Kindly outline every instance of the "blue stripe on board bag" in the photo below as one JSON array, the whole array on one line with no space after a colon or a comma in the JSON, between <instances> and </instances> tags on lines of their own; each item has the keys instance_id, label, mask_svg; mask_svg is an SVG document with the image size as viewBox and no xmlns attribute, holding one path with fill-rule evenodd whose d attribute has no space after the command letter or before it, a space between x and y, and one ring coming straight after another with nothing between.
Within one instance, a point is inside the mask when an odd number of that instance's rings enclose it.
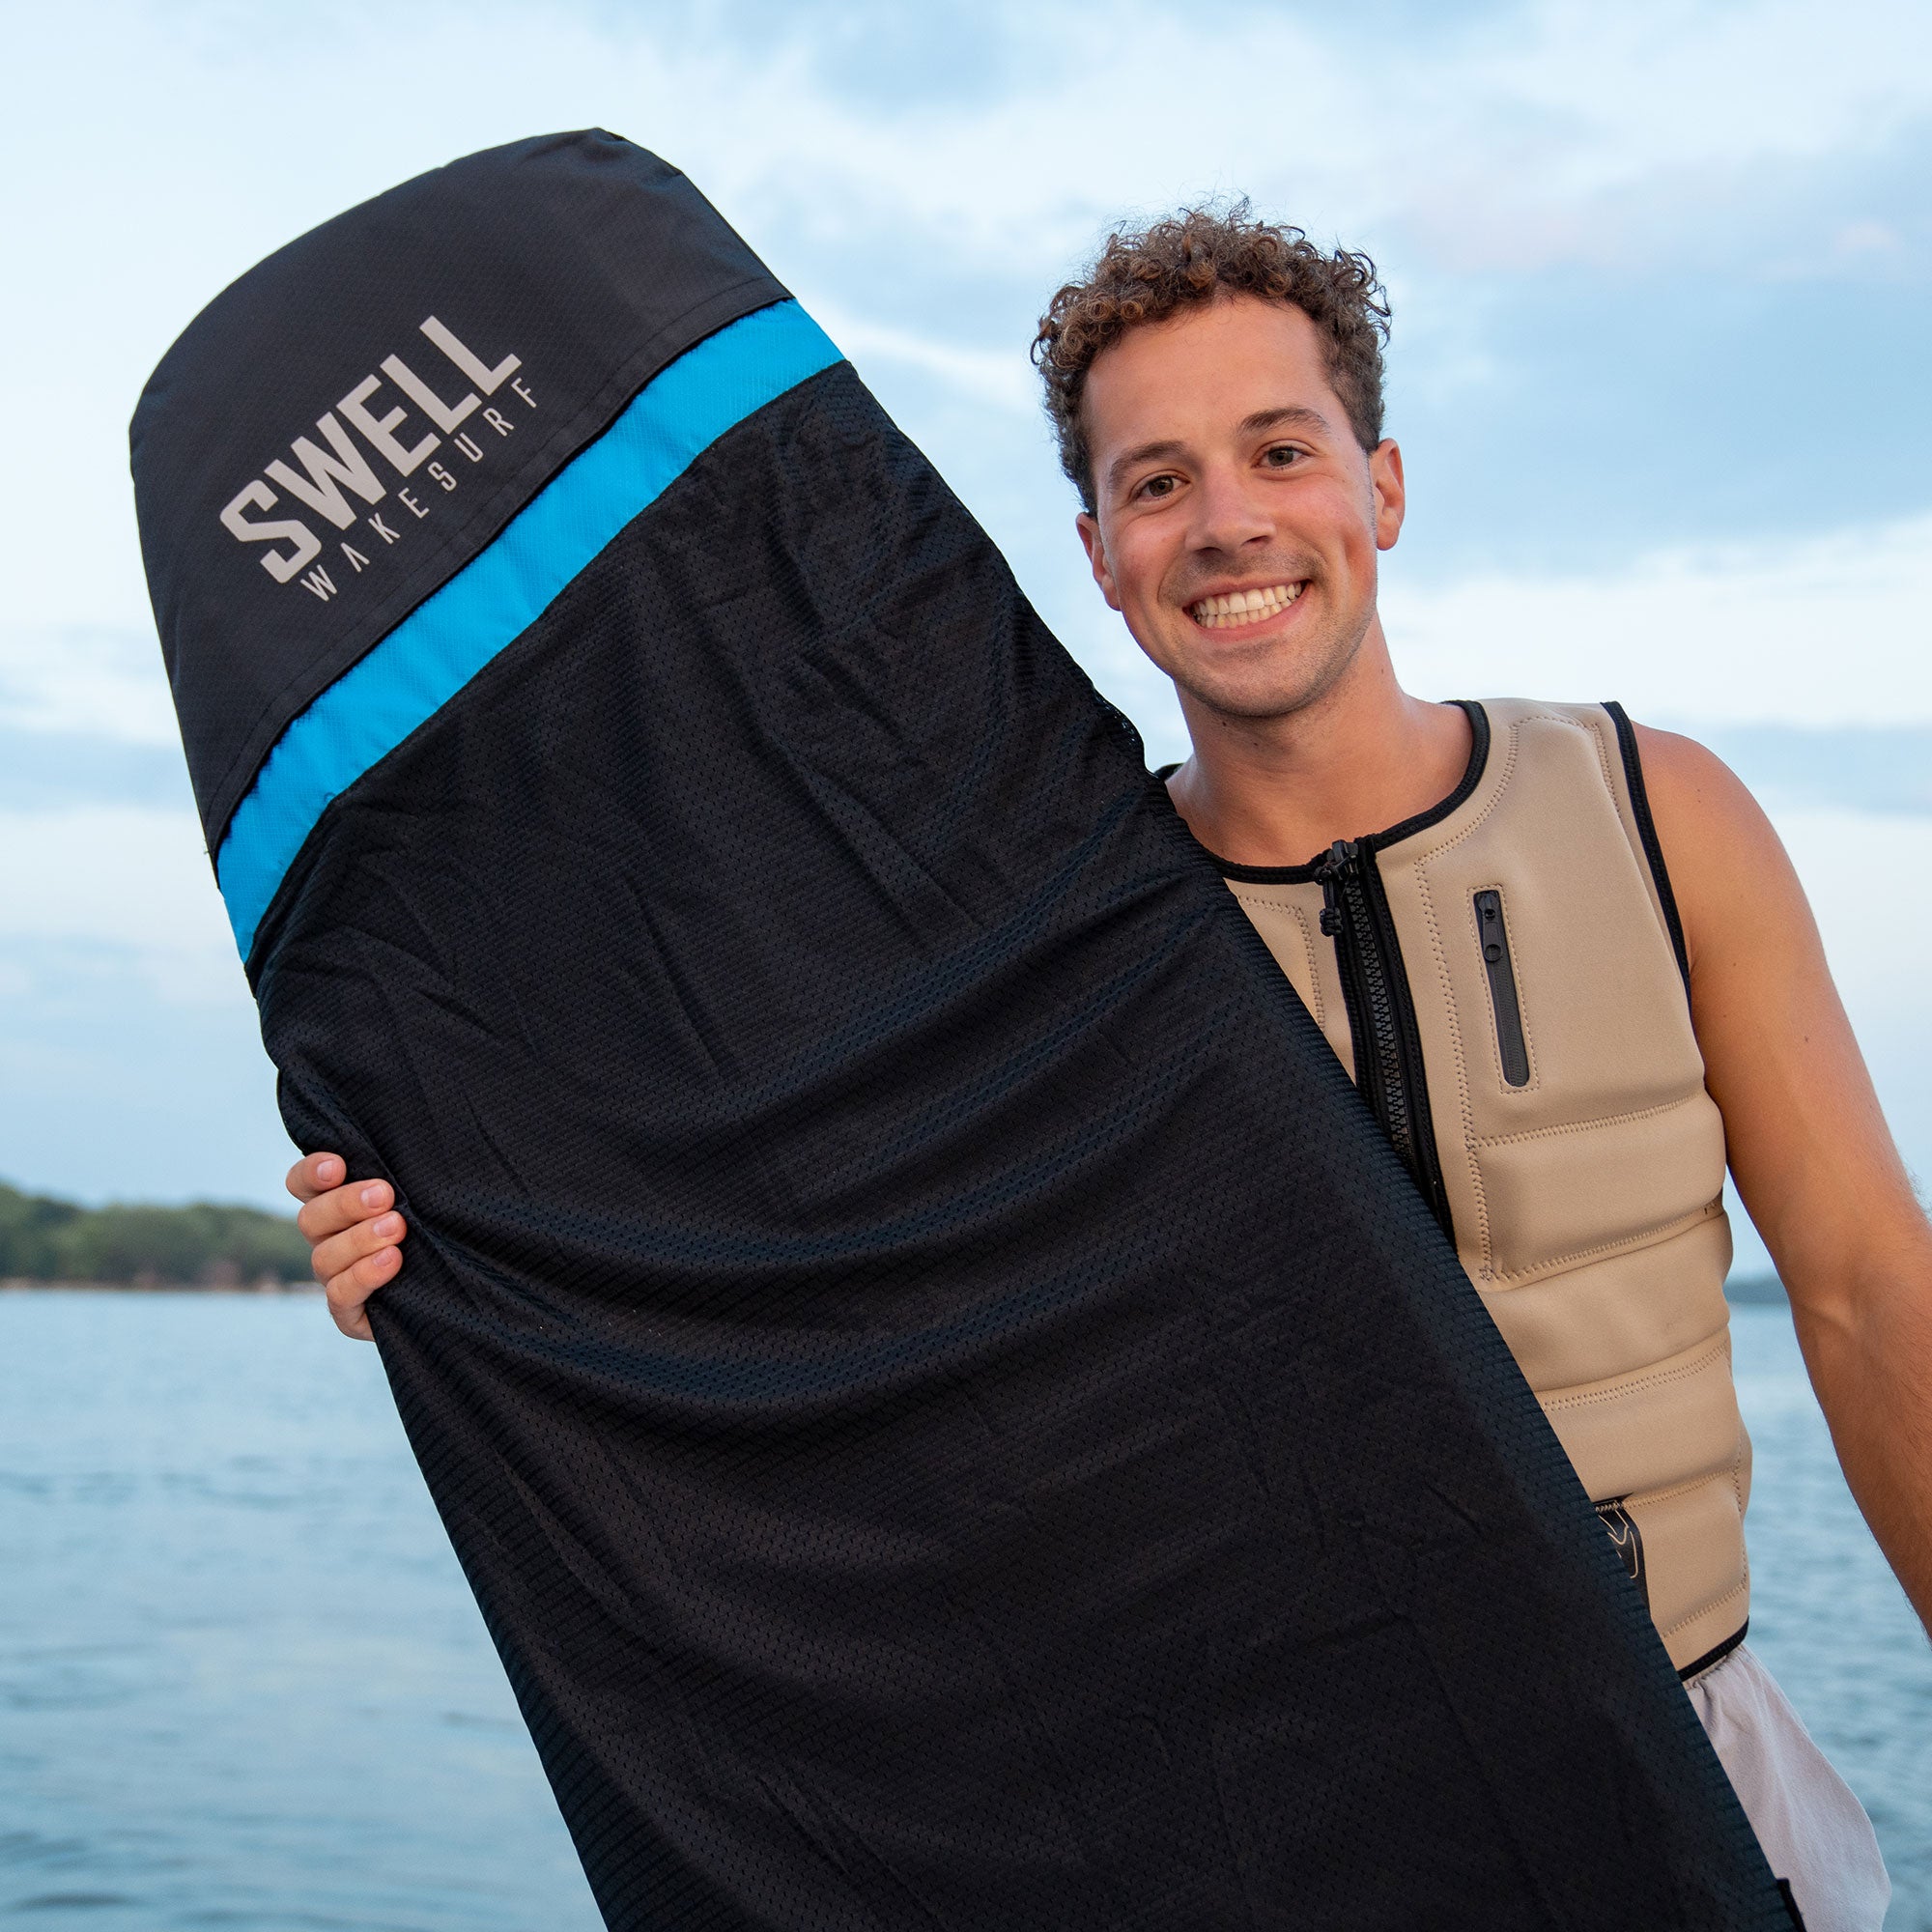
<instances>
[{"instance_id":1,"label":"blue stripe on board bag","mask_svg":"<svg viewBox=\"0 0 1932 1932\"><path fill-rule=\"evenodd\" d=\"M497 538L293 721L235 813L217 858L217 875L239 949L247 957L257 926L298 852L329 802L407 738L535 620L600 551L720 437L787 390L841 359L838 349L793 300L746 315L688 351L648 384L601 439L582 451L514 518Z\"/></svg>"}]
</instances>

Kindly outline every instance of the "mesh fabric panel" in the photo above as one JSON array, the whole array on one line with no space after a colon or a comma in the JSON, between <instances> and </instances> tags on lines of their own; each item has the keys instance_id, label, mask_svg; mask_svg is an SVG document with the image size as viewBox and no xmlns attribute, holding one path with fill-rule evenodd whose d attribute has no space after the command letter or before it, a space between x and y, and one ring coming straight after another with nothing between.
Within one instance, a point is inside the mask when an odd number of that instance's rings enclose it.
<instances>
[{"instance_id":1,"label":"mesh fabric panel","mask_svg":"<svg viewBox=\"0 0 1932 1932\"><path fill-rule=\"evenodd\" d=\"M1731 1926L1785 1923L1747 1831L1561 1454L1451 1255L1325 1046L1144 770L1137 743L1032 616L985 538L842 368L735 429L586 571L530 633L330 810L270 918L258 992L293 1133L393 1178L414 1229L404 1275L373 1307L401 1409L611 1924L639 1927Z\"/></svg>"}]
</instances>

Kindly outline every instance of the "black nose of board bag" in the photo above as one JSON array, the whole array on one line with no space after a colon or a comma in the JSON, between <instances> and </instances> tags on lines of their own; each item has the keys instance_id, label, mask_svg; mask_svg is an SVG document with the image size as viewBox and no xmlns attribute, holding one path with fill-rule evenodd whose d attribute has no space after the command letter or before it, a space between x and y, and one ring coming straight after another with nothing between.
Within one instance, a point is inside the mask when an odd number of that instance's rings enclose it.
<instances>
[{"instance_id":1,"label":"black nose of board bag","mask_svg":"<svg viewBox=\"0 0 1932 1932\"><path fill-rule=\"evenodd\" d=\"M412 1228L402 1273L370 1309L401 1413L611 1926L861 1932L1789 1926L1776 1885L1598 1520L1443 1238L1311 1021L1145 769L1139 742L1026 606L999 554L815 326L679 172L593 131L499 147L412 181L295 241L221 294L164 357L133 418L133 463L146 563L193 781L295 1141L392 1179Z\"/></svg>"}]
</instances>

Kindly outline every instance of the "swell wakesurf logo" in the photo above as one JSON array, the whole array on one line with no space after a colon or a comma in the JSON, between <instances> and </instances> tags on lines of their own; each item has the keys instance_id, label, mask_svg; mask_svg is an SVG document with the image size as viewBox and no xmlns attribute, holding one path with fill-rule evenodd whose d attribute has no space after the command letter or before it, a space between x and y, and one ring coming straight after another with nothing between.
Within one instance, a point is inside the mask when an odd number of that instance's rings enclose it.
<instances>
[{"instance_id":1,"label":"swell wakesurf logo","mask_svg":"<svg viewBox=\"0 0 1932 1932\"><path fill-rule=\"evenodd\" d=\"M222 526L242 544L287 544L262 553L258 561L279 584L299 579L307 591L327 603L339 589L327 564L318 562L324 544L306 521L287 516L259 522L250 513L276 509L284 493L341 532L353 531L363 548L344 534L336 542L350 572L358 576L385 550L404 540L412 525L430 517L435 499L425 483L394 488L398 506L386 517L375 507L385 502L390 488L344 425L352 426L398 478L414 478L418 469L439 493L453 494L460 486L459 455L467 465L482 465L493 440L510 438L518 424L500 409L483 402L504 385L531 412L538 407L533 393L517 375L523 360L513 353L490 367L433 314L419 325L419 331L471 386L456 400L447 401L398 355L391 355L316 421L325 447L305 435L293 440L290 461L277 458L220 511ZM436 427L417 440L404 426L410 412L376 397L384 378ZM447 437L449 461L430 460Z\"/></svg>"}]
</instances>

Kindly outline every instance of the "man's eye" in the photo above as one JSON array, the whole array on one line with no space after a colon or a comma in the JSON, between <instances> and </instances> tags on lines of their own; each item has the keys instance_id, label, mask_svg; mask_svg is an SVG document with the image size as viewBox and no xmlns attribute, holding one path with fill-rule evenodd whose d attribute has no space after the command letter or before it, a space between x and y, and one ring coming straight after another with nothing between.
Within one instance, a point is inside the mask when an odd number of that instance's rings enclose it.
<instances>
[{"instance_id":1,"label":"man's eye","mask_svg":"<svg viewBox=\"0 0 1932 1932\"><path fill-rule=\"evenodd\" d=\"M1177 479L1170 475L1157 475L1148 479L1140 485L1138 494L1145 497L1159 498L1171 494L1177 485Z\"/></svg>"},{"instance_id":2,"label":"man's eye","mask_svg":"<svg viewBox=\"0 0 1932 1932\"><path fill-rule=\"evenodd\" d=\"M1305 452L1293 445L1275 445L1264 451L1264 464L1277 469L1291 467L1301 459Z\"/></svg>"}]
</instances>

